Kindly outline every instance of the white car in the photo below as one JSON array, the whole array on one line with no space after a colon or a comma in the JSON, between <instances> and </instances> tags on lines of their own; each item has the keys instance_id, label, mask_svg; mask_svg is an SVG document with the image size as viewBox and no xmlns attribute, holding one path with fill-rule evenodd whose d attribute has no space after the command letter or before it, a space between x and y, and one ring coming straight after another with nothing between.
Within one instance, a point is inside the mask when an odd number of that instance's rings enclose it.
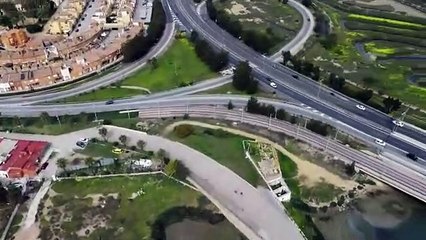
<instances>
[{"instance_id":1,"label":"white car","mask_svg":"<svg viewBox=\"0 0 426 240\"><path fill-rule=\"evenodd\" d=\"M366 109L363 105L358 105L360 104L356 105L357 108L363 111Z\"/></svg>"},{"instance_id":2,"label":"white car","mask_svg":"<svg viewBox=\"0 0 426 240\"><path fill-rule=\"evenodd\" d=\"M80 139L79 140L79 141L85 144L88 144L89 140L88 138L82 138Z\"/></svg>"},{"instance_id":3,"label":"white car","mask_svg":"<svg viewBox=\"0 0 426 240\"><path fill-rule=\"evenodd\" d=\"M401 121L395 120L391 121L397 126L399 127L403 127L404 125L405 124Z\"/></svg>"},{"instance_id":4,"label":"white car","mask_svg":"<svg viewBox=\"0 0 426 240\"><path fill-rule=\"evenodd\" d=\"M270 82L270 86L273 88L277 88L277 84L274 82Z\"/></svg>"},{"instance_id":5,"label":"white car","mask_svg":"<svg viewBox=\"0 0 426 240\"><path fill-rule=\"evenodd\" d=\"M386 144L383 140L379 139L375 139L375 143L381 146L385 146Z\"/></svg>"}]
</instances>

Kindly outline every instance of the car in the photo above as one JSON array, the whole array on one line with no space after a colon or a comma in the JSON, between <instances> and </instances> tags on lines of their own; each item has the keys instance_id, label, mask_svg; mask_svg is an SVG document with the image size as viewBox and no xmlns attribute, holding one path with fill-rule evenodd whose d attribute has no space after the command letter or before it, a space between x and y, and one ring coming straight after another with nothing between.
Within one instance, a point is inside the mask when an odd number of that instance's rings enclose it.
<instances>
[{"instance_id":1,"label":"car","mask_svg":"<svg viewBox=\"0 0 426 240\"><path fill-rule=\"evenodd\" d=\"M332 92L330 92L330 95L334 96L336 95Z\"/></svg>"},{"instance_id":2,"label":"car","mask_svg":"<svg viewBox=\"0 0 426 240\"><path fill-rule=\"evenodd\" d=\"M363 105L357 104L356 107L361 110L364 111L366 109Z\"/></svg>"},{"instance_id":3,"label":"car","mask_svg":"<svg viewBox=\"0 0 426 240\"><path fill-rule=\"evenodd\" d=\"M114 101L113 100L109 100L104 104L109 105L110 105L114 103Z\"/></svg>"},{"instance_id":4,"label":"car","mask_svg":"<svg viewBox=\"0 0 426 240\"><path fill-rule=\"evenodd\" d=\"M83 143L88 144L89 140L88 138L80 138L79 141Z\"/></svg>"},{"instance_id":5,"label":"car","mask_svg":"<svg viewBox=\"0 0 426 240\"><path fill-rule=\"evenodd\" d=\"M44 170L46 169L49 163L48 162L44 162L41 166L41 169Z\"/></svg>"},{"instance_id":6,"label":"car","mask_svg":"<svg viewBox=\"0 0 426 240\"><path fill-rule=\"evenodd\" d=\"M270 82L270 86L273 88L277 88L277 84L274 82Z\"/></svg>"},{"instance_id":7,"label":"car","mask_svg":"<svg viewBox=\"0 0 426 240\"><path fill-rule=\"evenodd\" d=\"M403 127L404 125L404 123L402 121L396 120L391 121L394 122L392 123L399 127Z\"/></svg>"},{"instance_id":8,"label":"car","mask_svg":"<svg viewBox=\"0 0 426 240\"><path fill-rule=\"evenodd\" d=\"M114 148L112 151L112 153L117 154L122 154L123 153L123 149L118 148Z\"/></svg>"},{"instance_id":9,"label":"car","mask_svg":"<svg viewBox=\"0 0 426 240\"><path fill-rule=\"evenodd\" d=\"M293 78L298 79L299 79L298 75L292 75Z\"/></svg>"},{"instance_id":10,"label":"car","mask_svg":"<svg viewBox=\"0 0 426 240\"><path fill-rule=\"evenodd\" d=\"M375 139L375 143L379 145L384 147L386 144L383 140L379 139Z\"/></svg>"},{"instance_id":11,"label":"car","mask_svg":"<svg viewBox=\"0 0 426 240\"><path fill-rule=\"evenodd\" d=\"M83 149L87 146L87 144L80 141L77 141L76 144L77 146Z\"/></svg>"},{"instance_id":12,"label":"car","mask_svg":"<svg viewBox=\"0 0 426 240\"><path fill-rule=\"evenodd\" d=\"M406 156L412 160L415 161L419 160L418 159L418 158L415 154L411 153L407 153Z\"/></svg>"}]
</instances>

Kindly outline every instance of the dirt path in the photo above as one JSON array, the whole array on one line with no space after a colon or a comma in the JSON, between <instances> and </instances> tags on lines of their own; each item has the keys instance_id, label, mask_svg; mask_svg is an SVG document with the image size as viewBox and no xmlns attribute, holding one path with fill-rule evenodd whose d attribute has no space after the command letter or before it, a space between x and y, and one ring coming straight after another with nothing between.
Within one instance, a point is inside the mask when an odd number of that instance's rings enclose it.
<instances>
[{"instance_id":1,"label":"dirt path","mask_svg":"<svg viewBox=\"0 0 426 240\"><path fill-rule=\"evenodd\" d=\"M353 181L344 179L337 175L330 172L324 168L310 162L302 159L286 150L285 148L278 144L266 138L262 137L236 129L220 126L213 125L194 121L180 121L172 124L166 127L163 133L165 135L173 131L174 127L180 125L184 124L188 124L201 127L215 129L221 129L228 132L238 135L258 140L259 141L271 144L273 146L278 150L292 159L296 164L298 168L299 176L303 178L303 184L310 186L315 186L319 182L323 180L338 187L348 190L351 189L357 185L357 183Z\"/></svg>"}]
</instances>

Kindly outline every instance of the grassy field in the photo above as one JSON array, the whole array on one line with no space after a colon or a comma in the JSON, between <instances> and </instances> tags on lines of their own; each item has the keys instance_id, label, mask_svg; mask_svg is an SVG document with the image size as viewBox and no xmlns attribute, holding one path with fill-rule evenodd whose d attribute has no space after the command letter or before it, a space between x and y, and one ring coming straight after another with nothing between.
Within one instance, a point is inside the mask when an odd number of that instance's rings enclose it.
<instances>
[{"instance_id":1,"label":"grassy field","mask_svg":"<svg viewBox=\"0 0 426 240\"><path fill-rule=\"evenodd\" d=\"M247 139L246 138L228 133L220 130L214 130L193 126L194 130L191 135L184 138L179 138L174 131L169 137L205 154L231 170L254 186L256 186L260 184L262 180L255 168L245 156L243 149L242 141Z\"/></svg>"},{"instance_id":2,"label":"grassy field","mask_svg":"<svg viewBox=\"0 0 426 240\"><path fill-rule=\"evenodd\" d=\"M49 196L49 200L45 202L45 206L50 202L54 205L50 207L49 214L43 214L41 218L41 239L47 239L53 232L62 239L76 239L77 235L85 239L149 239L151 232L150 224L154 222L158 215L175 206L198 206L198 201L201 195L195 191L161 175L150 175L152 176L120 177L104 179L94 179L77 181L73 180L64 180L53 184L52 188L56 193ZM136 197L131 195L142 190L143 194ZM68 220L64 220L60 217L68 216ZM60 227L52 227L53 223ZM104 207L99 206L104 203Z\"/></svg>"},{"instance_id":3,"label":"grassy field","mask_svg":"<svg viewBox=\"0 0 426 240\"><path fill-rule=\"evenodd\" d=\"M216 1L215 5L217 9L223 9L229 13L230 13L231 18L238 20L242 23L244 30L254 30L266 33L270 32L269 36L276 38L276 46L270 49L270 54L278 50L288 42L295 36L302 25L302 17L296 10L275 0L254 0L250 1L242 0L236 0L234 1Z\"/></svg>"},{"instance_id":4,"label":"grassy field","mask_svg":"<svg viewBox=\"0 0 426 240\"><path fill-rule=\"evenodd\" d=\"M217 74L211 71L198 57L193 49L193 45L185 38L178 38L173 44L157 61L157 64L149 64L134 75L126 79L119 83L120 87L109 87L92 92L64 99L59 102L79 102L96 101L123 98L146 94L148 89L151 93L172 89L191 84L198 81L215 77Z\"/></svg>"},{"instance_id":5,"label":"grassy field","mask_svg":"<svg viewBox=\"0 0 426 240\"><path fill-rule=\"evenodd\" d=\"M111 152L114 148L112 144L111 143L99 142L94 143L90 142L89 143L84 150L77 150L76 152L80 153L86 156L95 157L113 158L118 156L118 155Z\"/></svg>"}]
</instances>

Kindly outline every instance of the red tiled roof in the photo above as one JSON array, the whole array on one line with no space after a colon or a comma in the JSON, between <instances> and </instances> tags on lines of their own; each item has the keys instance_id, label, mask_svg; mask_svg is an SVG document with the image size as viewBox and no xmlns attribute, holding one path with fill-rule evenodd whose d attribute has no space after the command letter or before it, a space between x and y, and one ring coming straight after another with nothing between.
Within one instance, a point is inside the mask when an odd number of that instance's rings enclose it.
<instances>
[{"instance_id":1,"label":"red tiled roof","mask_svg":"<svg viewBox=\"0 0 426 240\"><path fill-rule=\"evenodd\" d=\"M15 148L9 153L10 155L4 163L4 164L0 166L0 169L4 171L8 171L10 177L21 177L24 175L35 175L36 169L37 171L39 158L43 155L44 151L49 143L41 141L35 141L19 140L15 146Z\"/></svg>"}]
</instances>

